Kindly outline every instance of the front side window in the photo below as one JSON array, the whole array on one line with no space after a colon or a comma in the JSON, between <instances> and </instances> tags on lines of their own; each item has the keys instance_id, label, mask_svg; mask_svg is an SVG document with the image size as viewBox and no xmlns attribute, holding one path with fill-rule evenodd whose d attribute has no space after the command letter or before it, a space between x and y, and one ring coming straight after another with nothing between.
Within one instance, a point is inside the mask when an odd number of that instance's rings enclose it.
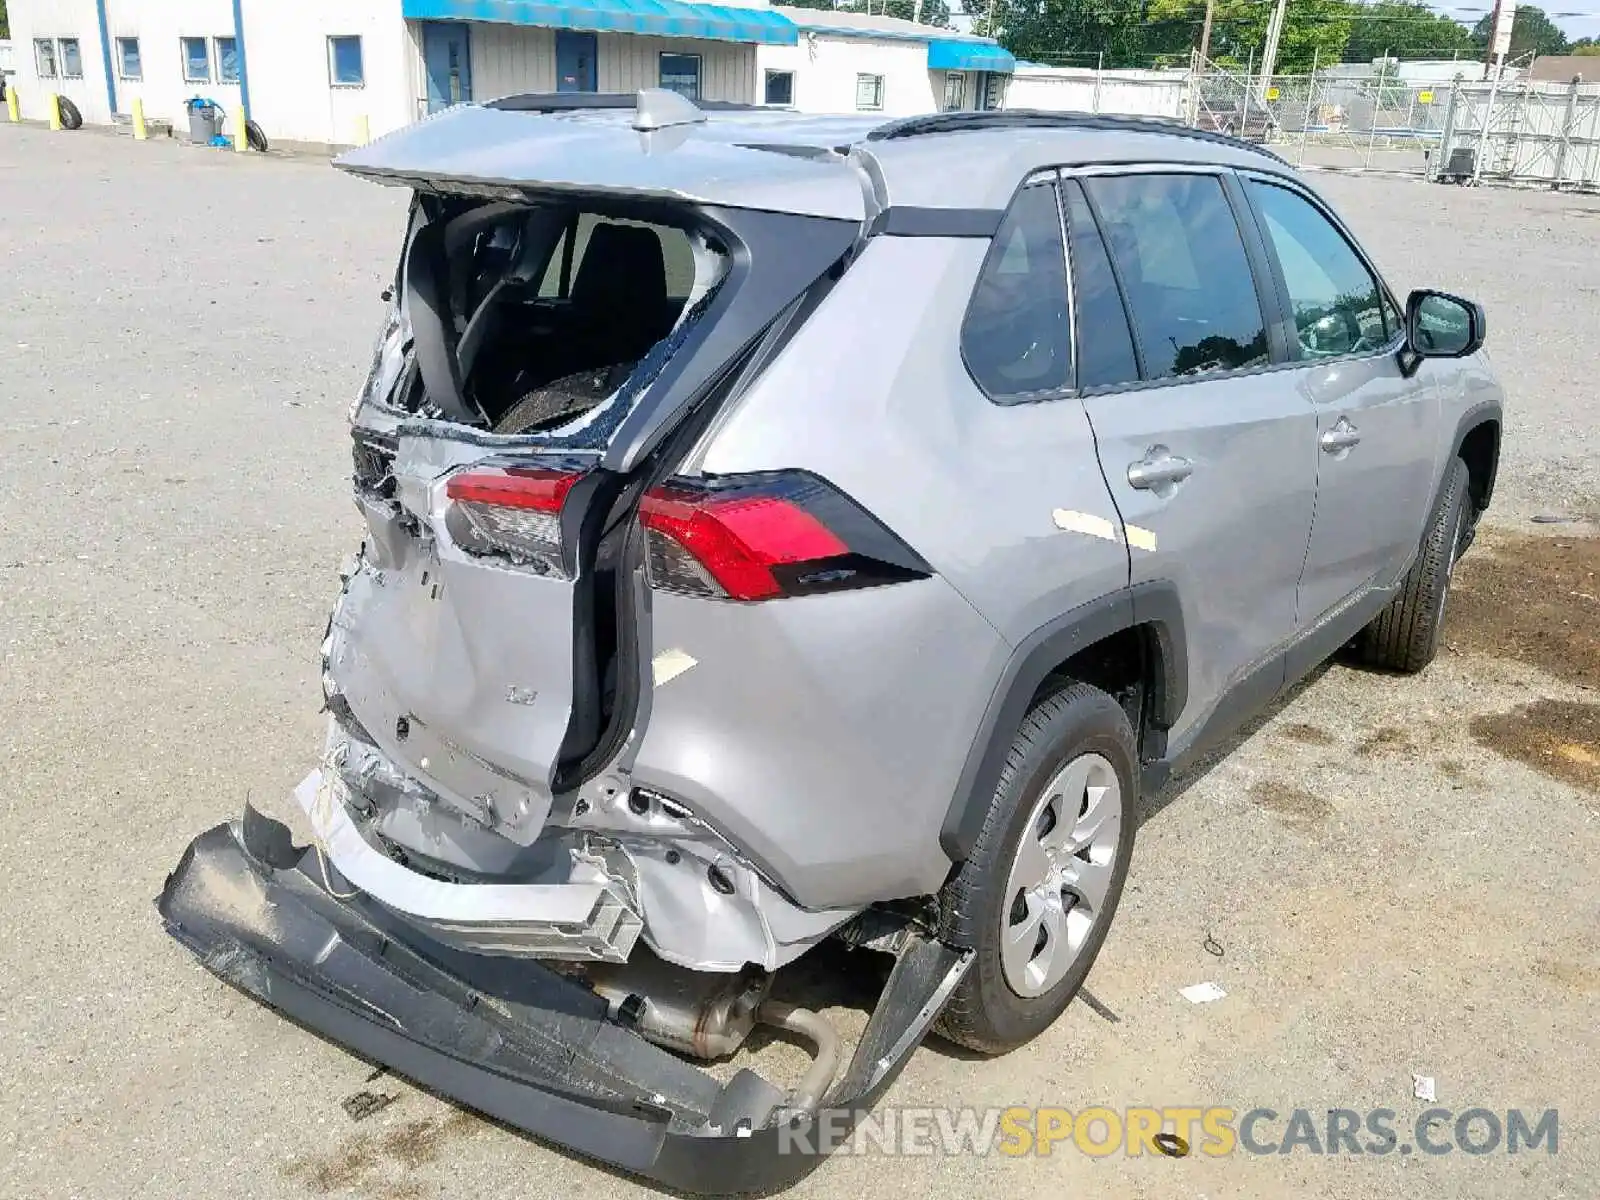
<instances>
[{"instance_id":1,"label":"front side window","mask_svg":"<svg viewBox=\"0 0 1600 1200\"><path fill-rule=\"evenodd\" d=\"M196 83L210 82L210 71L207 42L204 37L187 37L181 39L181 49L183 68L183 75L185 82Z\"/></svg>"},{"instance_id":2,"label":"front side window","mask_svg":"<svg viewBox=\"0 0 1600 1200\"><path fill-rule=\"evenodd\" d=\"M1112 386L1139 380L1140 376L1126 314L1107 251L1079 183L1069 180L1062 189L1066 209L1077 339L1077 386L1081 389Z\"/></svg>"},{"instance_id":3,"label":"front side window","mask_svg":"<svg viewBox=\"0 0 1600 1200\"><path fill-rule=\"evenodd\" d=\"M214 39L218 82L236 83L240 80L236 38L232 37L219 37Z\"/></svg>"},{"instance_id":4,"label":"front side window","mask_svg":"<svg viewBox=\"0 0 1600 1200\"><path fill-rule=\"evenodd\" d=\"M662 52L660 59L660 86L664 89L674 91L693 100L699 100L701 95L701 56Z\"/></svg>"},{"instance_id":5,"label":"front side window","mask_svg":"<svg viewBox=\"0 0 1600 1200\"><path fill-rule=\"evenodd\" d=\"M57 77L57 63L55 45L51 39L35 39L34 44L37 74L41 79Z\"/></svg>"},{"instance_id":6,"label":"front side window","mask_svg":"<svg viewBox=\"0 0 1600 1200\"><path fill-rule=\"evenodd\" d=\"M858 74L856 89L856 109L863 111L880 111L884 104L884 76L872 74Z\"/></svg>"},{"instance_id":7,"label":"front side window","mask_svg":"<svg viewBox=\"0 0 1600 1200\"><path fill-rule=\"evenodd\" d=\"M1246 185L1262 215L1268 240L1280 264L1291 307L1300 359L1312 359L1375 352L1384 347L1395 330L1389 323L1384 294L1378 282L1337 228L1308 200L1286 188L1250 180Z\"/></svg>"},{"instance_id":8,"label":"front side window","mask_svg":"<svg viewBox=\"0 0 1600 1200\"><path fill-rule=\"evenodd\" d=\"M1071 379L1071 332L1061 216L1053 183L1040 183L1024 188L1012 205L995 236L982 267L962 325L961 351L972 377L991 399L1004 400L1067 388Z\"/></svg>"},{"instance_id":9,"label":"front side window","mask_svg":"<svg viewBox=\"0 0 1600 1200\"><path fill-rule=\"evenodd\" d=\"M142 79L142 63L138 38L117 38L117 47L120 76L123 80L137 81Z\"/></svg>"},{"instance_id":10,"label":"front side window","mask_svg":"<svg viewBox=\"0 0 1600 1200\"><path fill-rule=\"evenodd\" d=\"M63 39L59 40L60 63L61 73L64 78L82 78L83 72L79 39Z\"/></svg>"},{"instance_id":11,"label":"front side window","mask_svg":"<svg viewBox=\"0 0 1600 1200\"><path fill-rule=\"evenodd\" d=\"M1220 178L1206 174L1139 174L1088 178L1083 183L1101 219L1100 226L1115 264L1128 302L1147 379L1196 376L1263 365L1270 360L1265 323L1240 231Z\"/></svg>"},{"instance_id":12,"label":"front side window","mask_svg":"<svg viewBox=\"0 0 1600 1200\"><path fill-rule=\"evenodd\" d=\"M360 36L332 36L328 38L330 82L337 86L359 86L364 84L364 66L362 40Z\"/></svg>"},{"instance_id":13,"label":"front side window","mask_svg":"<svg viewBox=\"0 0 1600 1200\"><path fill-rule=\"evenodd\" d=\"M793 106L794 73L790 71L766 70L765 75L764 103L777 106Z\"/></svg>"}]
</instances>

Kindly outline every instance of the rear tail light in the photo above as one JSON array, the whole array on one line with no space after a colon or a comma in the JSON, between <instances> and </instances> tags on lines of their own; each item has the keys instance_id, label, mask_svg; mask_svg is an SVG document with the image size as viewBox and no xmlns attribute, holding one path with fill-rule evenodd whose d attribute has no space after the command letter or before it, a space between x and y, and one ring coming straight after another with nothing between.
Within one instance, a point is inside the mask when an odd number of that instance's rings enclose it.
<instances>
[{"instance_id":1,"label":"rear tail light","mask_svg":"<svg viewBox=\"0 0 1600 1200\"><path fill-rule=\"evenodd\" d=\"M848 497L823 480L799 471L735 477L706 482L673 480L649 491L640 505L640 519L648 535L648 572L653 587L704 597L749 601L875 586L930 576L929 566L890 531Z\"/></svg>"},{"instance_id":2,"label":"rear tail light","mask_svg":"<svg viewBox=\"0 0 1600 1200\"><path fill-rule=\"evenodd\" d=\"M511 465L487 467L474 467L452 476L446 483L446 496L452 502L447 519L456 542L469 552L499 555L548 575L565 576L559 511L568 494L583 472L547 466Z\"/></svg>"}]
</instances>

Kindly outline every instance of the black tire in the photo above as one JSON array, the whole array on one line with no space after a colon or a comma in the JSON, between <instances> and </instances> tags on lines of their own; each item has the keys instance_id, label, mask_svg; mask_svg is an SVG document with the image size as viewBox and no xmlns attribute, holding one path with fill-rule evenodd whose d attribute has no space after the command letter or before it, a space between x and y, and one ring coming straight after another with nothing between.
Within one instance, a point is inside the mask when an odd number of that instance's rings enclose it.
<instances>
[{"instance_id":1,"label":"black tire","mask_svg":"<svg viewBox=\"0 0 1600 1200\"><path fill-rule=\"evenodd\" d=\"M941 935L948 944L977 950L976 961L940 1015L936 1031L958 1044L988 1054L1002 1054L1035 1038L1055 1021L1079 990L1100 949L1120 898L1133 845L1139 774L1135 734L1121 706L1106 693L1081 683L1065 682L1030 709L1013 741L984 824L970 857L956 870L941 892ZM1007 983L1001 958L1001 915L1010 910L1015 898L1005 894L1015 853L1041 795L1067 761L1092 751L1110 762L1122 792L1120 830L1106 899L1075 960L1059 982L1039 996L1024 999Z\"/></svg>"},{"instance_id":2,"label":"black tire","mask_svg":"<svg viewBox=\"0 0 1600 1200\"><path fill-rule=\"evenodd\" d=\"M253 120L246 122L245 128L247 144L249 148L257 152L265 153L269 148L269 143L264 133L258 125Z\"/></svg>"},{"instance_id":3,"label":"black tire","mask_svg":"<svg viewBox=\"0 0 1600 1200\"><path fill-rule=\"evenodd\" d=\"M1369 667L1409 674L1418 673L1434 659L1438 648L1454 565L1468 536L1471 505L1469 473L1464 461L1455 457L1448 468L1442 491L1419 555L1406 576L1398 595L1357 637L1354 650L1357 661Z\"/></svg>"},{"instance_id":4,"label":"black tire","mask_svg":"<svg viewBox=\"0 0 1600 1200\"><path fill-rule=\"evenodd\" d=\"M77 130L82 126L83 120L80 112L74 103L69 99L63 96L58 96L57 99L62 127L67 130Z\"/></svg>"}]
</instances>

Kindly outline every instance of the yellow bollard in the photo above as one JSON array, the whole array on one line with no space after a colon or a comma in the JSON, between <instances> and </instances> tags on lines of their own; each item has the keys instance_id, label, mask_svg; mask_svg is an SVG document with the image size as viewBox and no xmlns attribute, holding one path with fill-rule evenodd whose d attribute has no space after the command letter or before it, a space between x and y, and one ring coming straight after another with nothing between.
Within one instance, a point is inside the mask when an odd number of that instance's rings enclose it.
<instances>
[{"instance_id":1,"label":"yellow bollard","mask_svg":"<svg viewBox=\"0 0 1600 1200\"><path fill-rule=\"evenodd\" d=\"M20 110L20 102L16 88L9 85L6 90L6 100L9 119L11 123L19 123L21 119Z\"/></svg>"},{"instance_id":2,"label":"yellow bollard","mask_svg":"<svg viewBox=\"0 0 1600 1200\"><path fill-rule=\"evenodd\" d=\"M48 100L48 128L53 131L61 131L63 127L60 114L59 95L51 93Z\"/></svg>"},{"instance_id":3,"label":"yellow bollard","mask_svg":"<svg viewBox=\"0 0 1600 1200\"><path fill-rule=\"evenodd\" d=\"M248 118L241 104L237 111L236 122L237 127L234 139L236 152L245 153L249 151L247 128Z\"/></svg>"},{"instance_id":4,"label":"yellow bollard","mask_svg":"<svg viewBox=\"0 0 1600 1200\"><path fill-rule=\"evenodd\" d=\"M146 123L142 98L136 97L132 99L131 107L133 135L136 140L146 140L148 136L148 131Z\"/></svg>"},{"instance_id":5,"label":"yellow bollard","mask_svg":"<svg viewBox=\"0 0 1600 1200\"><path fill-rule=\"evenodd\" d=\"M363 114L354 118L354 145L366 145L370 140L370 127L369 118Z\"/></svg>"}]
</instances>

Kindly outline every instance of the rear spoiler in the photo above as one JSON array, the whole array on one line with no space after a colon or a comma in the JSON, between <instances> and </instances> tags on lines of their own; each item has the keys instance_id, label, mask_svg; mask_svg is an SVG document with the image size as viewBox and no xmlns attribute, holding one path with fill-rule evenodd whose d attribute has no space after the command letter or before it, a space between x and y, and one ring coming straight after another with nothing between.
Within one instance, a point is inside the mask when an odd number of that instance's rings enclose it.
<instances>
[{"instance_id":1,"label":"rear spoiler","mask_svg":"<svg viewBox=\"0 0 1600 1200\"><path fill-rule=\"evenodd\" d=\"M861 175L844 157L775 153L754 141L810 146L818 139L797 136L812 125L796 125L787 137L781 124L766 123L757 131L708 121L707 113L729 110L691 102L673 93L648 90L635 97L585 97L583 105L553 103L549 97L515 97L489 104L455 106L344 154L333 162L338 169L375 182L417 190L513 201L535 192L563 192L734 207L861 222L867 215Z\"/></svg>"}]
</instances>

